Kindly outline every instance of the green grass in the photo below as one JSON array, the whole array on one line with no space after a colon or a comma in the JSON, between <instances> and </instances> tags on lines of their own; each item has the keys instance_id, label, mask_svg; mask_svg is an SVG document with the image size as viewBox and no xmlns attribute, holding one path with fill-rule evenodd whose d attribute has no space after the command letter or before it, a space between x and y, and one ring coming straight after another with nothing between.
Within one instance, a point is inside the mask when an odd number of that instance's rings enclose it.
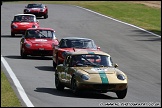
<instances>
[{"instance_id":1,"label":"green grass","mask_svg":"<svg viewBox=\"0 0 162 108\"><path fill-rule=\"evenodd\" d=\"M147 30L159 35L161 35L161 9L150 7L147 6L143 4L139 4L130 2L118 1L35 1L32 3L38 2L36 3L54 4L65 4L76 5L92 10L107 16L123 21L129 23ZM31 3L31 1L20 1L14 3L25 3L23 4Z\"/></svg>"},{"instance_id":2,"label":"green grass","mask_svg":"<svg viewBox=\"0 0 162 108\"><path fill-rule=\"evenodd\" d=\"M4 73L1 71L1 107L14 107L12 106L17 107L21 107L21 102L20 104L19 100L15 94L15 93L12 88Z\"/></svg>"}]
</instances>

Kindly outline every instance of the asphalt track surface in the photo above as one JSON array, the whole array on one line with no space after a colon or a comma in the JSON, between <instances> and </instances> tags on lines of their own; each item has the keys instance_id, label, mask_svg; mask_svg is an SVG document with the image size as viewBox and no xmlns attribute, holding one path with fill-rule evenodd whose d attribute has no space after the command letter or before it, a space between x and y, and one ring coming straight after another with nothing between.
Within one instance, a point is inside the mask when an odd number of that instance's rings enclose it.
<instances>
[{"instance_id":1,"label":"asphalt track surface","mask_svg":"<svg viewBox=\"0 0 162 108\"><path fill-rule=\"evenodd\" d=\"M20 42L21 36L11 37L10 34L10 24L13 17L16 14L22 13L24 8L26 4L6 4L4 3L1 7L1 54L6 61L9 65L22 86L24 90L32 104L36 107L99 107L99 103L103 103L103 106L109 102L115 102L119 104L124 103L133 102L138 103L145 102L150 105L151 103L161 105L161 37L156 36L129 25L124 24L102 16L83 9L75 6L65 5L56 5L48 4L49 12L49 18L47 19L39 18L40 24L43 27L49 27L55 29L57 38L60 39L64 37L71 36L83 37L92 38L101 49L102 50L108 53L112 56L113 61L119 65L119 69L126 73L128 76L128 92L126 98L122 99L118 99L115 93L110 92L102 94L99 94L87 92L80 96L74 96L71 91L71 90L67 88L63 91L57 91L55 87L54 80L54 71L52 65L52 59L49 57L40 58L42 57L32 57L25 59L21 59L20 54ZM18 97L19 97L21 101L23 106L28 106L21 98L13 82L1 61L1 70L3 70L7 76Z\"/></svg>"}]
</instances>

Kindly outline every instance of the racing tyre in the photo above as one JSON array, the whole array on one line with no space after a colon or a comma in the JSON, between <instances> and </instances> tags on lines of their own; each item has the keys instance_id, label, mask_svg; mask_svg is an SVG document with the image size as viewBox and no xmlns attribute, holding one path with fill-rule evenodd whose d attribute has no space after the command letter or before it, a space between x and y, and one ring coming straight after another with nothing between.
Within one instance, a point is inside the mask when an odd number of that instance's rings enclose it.
<instances>
[{"instance_id":1,"label":"racing tyre","mask_svg":"<svg viewBox=\"0 0 162 108\"><path fill-rule=\"evenodd\" d=\"M77 87L76 79L74 75L72 78L72 82L71 85L72 83L71 87L72 91L75 95L79 95L79 91Z\"/></svg>"},{"instance_id":2,"label":"racing tyre","mask_svg":"<svg viewBox=\"0 0 162 108\"><path fill-rule=\"evenodd\" d=\"M56 68L57 64L53 61L53 67L56 71Z\"/></svg>"},{"instance_id":3,"label":"racing tyre","mask_svg":"<svg viewBox=\"0 0 162 108\"><path fill-rule=\"evenodd\" d=\"M22 58L26 58L27 56L28 55L24 54L22 50L21 50L20 54Z\"/></svg>"},{"instance_id":4,"label":"racing tyre","mask_svg":"<svg viewBox=\"0 0 162 108\"><path fill-rule=\"evenodd\" d=\"M127 93L127 88L121 91L117 91L116 94L119 99L121 99L125 98L125 97Z\"/></svg>"},{"instance_id":5,"label":"racing tyre","mask_svg":"<svg viewBox=\"0 0 162 108\"><path fill-rule=\"evenodd\" d=\"M15 34L11 32L11 36L14 37L15 35Z\"/></svg>"},{"instance_id":6,"label":"racing tyre","mask_svg":"<svg viewBox=\"0 0 162 108\"><path fill-rule=\"evenodd\" d=\"M47 19L48 18L48 14L45 14L44 17L44 19Z\"/></svg>"},{"instance_id":7,"label":"racing tyre","mask_svg":"<svg viewBox=\"0 0 162 108\"><path fill-rule=\"evenodd\" d=\"M61 64L58 58L57 61L57 65Z\"/></svg>"},{"instance_id":8,"label":"racing tyre","mask_svg":"<svg viewBox=\"0 0 162 108\"><path fill-rule=\"evenodd\" d=\"M64 88L63 83L62 85L59 79L57 74L55 74L55 85L57 90L64 90ZM55 71L55 73L56 73L56 72Z\"/></svg>"},{"instance_id":9,"label":"racing tyre","mask_svg":"<svg viewBox=\"0 0 162 108\"><path fill-rule=\"evenodd\" d=\"M59 65L60 63L58 57L58 53L56 56L56 65Z\"/></svg>"}]
</instances>

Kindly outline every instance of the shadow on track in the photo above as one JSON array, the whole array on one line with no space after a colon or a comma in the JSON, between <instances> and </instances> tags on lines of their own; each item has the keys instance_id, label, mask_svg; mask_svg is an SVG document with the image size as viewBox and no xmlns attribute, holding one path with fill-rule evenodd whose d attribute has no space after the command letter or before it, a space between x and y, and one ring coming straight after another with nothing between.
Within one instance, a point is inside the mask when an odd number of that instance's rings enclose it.
<instances>
[{"instance_id":1,"label":"shadow on track","mask_svg":"<svg viewBox=\"0 0 162 108\"><path fill-rule=\"evenodd\" d=\"M47 57L35 56L29 56L23 60L52 60L52 58L51 57ZM4 57L14 59L24 59L20 56L16 55L11 55L9 56L2 56Z\"/></svg>"},{"instance_id":2,"label":"shadow on track","mask_svg":"<svg viewBox=\"0 0 162 108\"><path fill-rule=\"evenodd\" d=\"M55 68L54 70L53 66L36 66L34 67L40 70L47 71L55 72ZM51 62L51 64L52 64L52 63Z\"/></svg>"},{"instance_id":3,"label":"shadow on track","mask_svg":"<svg viewBox=\"0 0 162 108\"><path fill-rule=\"evenodd\" d=\"M13 37L10 35L1 35L1 38L21 38L22 36L23 35L19 34Z\"/></svg>"},{"instance_id":4,"label":"shadow on track","mask_svg":"<svg viewBox=\"0 0 162 108\"><path fill-rule=\"evenodd\" d=\"M115 99L119 99L116 97L112 97L102 93L90 92L89 91L81 92L82 93L78 96L75 96L70 89L65 89L62 91L58 91L57 89L53 88L43 88L39 87L41 88L35 88L37 89L33 91L38 92L47 93L58 96L70 97L79 98L83 98L98 99L112 99L110 100Z\"/></svg>"},{"instance_id":5,"label":"shadow on track","mask_svg":"<svg viewBox=\"0 0 162 108\"><path fill-rule=\"evenodd\" d=\"M161 38L150 38L146 40L135 40L138 41L153 41L151 42L157 41L161 42Z\"/></svg>"}]
</instances>

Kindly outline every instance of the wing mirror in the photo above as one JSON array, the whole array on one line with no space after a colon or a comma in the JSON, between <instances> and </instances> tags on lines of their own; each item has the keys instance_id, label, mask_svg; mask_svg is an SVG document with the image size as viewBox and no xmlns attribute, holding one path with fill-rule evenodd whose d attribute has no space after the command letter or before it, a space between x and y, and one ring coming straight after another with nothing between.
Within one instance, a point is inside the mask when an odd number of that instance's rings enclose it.
<instances>
[{"instance_id":1,"label":"wing mirror","mask_svg":"<svg viewBox=\"0 0 162 108\"><path fill-rule=\"evenodd\" d=\"M98 47L96 48L99 50L102 48Z\"/></svg>"},{"instance_id":2,"label":"wing mirror","mask_svg":"<svg viewBox=\"0 0 162 108\"><path fill-rule=\"evenodd\" d=\"M37 23L39 23L39 20L36 20Z\"/></svg>"},{"instance_id":3,"label":"wing mirror","mask_svg":"<svg viewBox=\"0 0 162 108\"><path fill-rule=\"evenodd\" d=\"M116 69L118 66L118 64L115 63L114 66Z\"/></svg>"}]
</instances>

